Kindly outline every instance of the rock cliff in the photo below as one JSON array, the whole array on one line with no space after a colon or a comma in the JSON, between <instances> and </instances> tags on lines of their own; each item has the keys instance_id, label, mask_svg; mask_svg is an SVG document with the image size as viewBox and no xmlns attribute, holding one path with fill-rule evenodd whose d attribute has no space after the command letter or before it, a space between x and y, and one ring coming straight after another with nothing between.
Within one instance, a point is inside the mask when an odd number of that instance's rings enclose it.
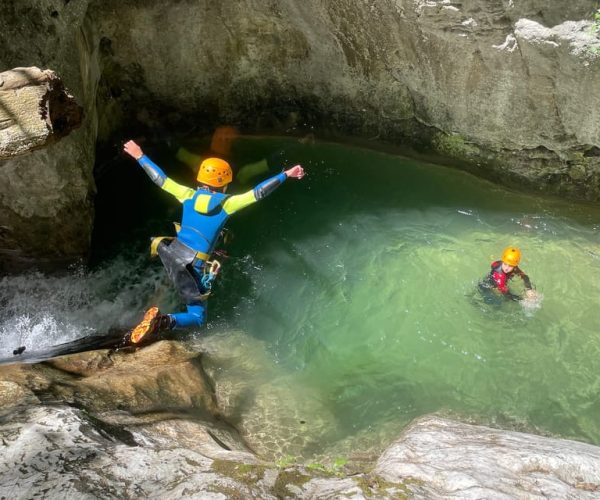
<instances>
[{"instance_id":1,"label":"rock cliff","mask_svg":"<svg viewBox=\"0 0 600 500\"><path fill-rule=\"evenodd\" d=\"M36 211L50 210L56 223L54 231L70 240L69 249L50 243L45 250L33 247L32 256L85 254L91 222L92 171L95 141L113 151L124 136L142 130L207 129L215 123L230 122L250 128L289 133L306 127L330 136L349 136L384 142L442 156L484 176L581 199L600 200L600 40L592 25L596 0L579 0L566 5L546 0L513 1L385 0L381 2L341 0L208 2L180 1L6 0L0 8L0 69L31 65L55 70L84 109L86 118L82 128L57 146L1 166L1 211L22 214L19 223L36 231L34 209L21 213L22 200L33 194L24 189L10 195L8 187L37 173L55 185L74 185L77 189L58 191L64 210L58 210L51 196L37 202ZM13 241L5 237L4 247L22 258L30 244L24 232ZM10 227L4 214L0 225Z\"/></svg>"}]
</instances>

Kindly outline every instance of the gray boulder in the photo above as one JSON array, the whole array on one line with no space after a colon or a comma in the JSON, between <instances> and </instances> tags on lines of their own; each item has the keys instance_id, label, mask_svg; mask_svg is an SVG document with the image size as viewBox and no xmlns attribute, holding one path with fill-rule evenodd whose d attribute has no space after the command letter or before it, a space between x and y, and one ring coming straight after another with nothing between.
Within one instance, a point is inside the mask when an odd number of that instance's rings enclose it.
<instances>
[{"instance_id":1,"label":"gray boulder","mask_svg":"<svg viewBox=\"0 0 600 500\"><path fill-rule=\"evenodd\" d=\"M386 450L378 460L374 472L388 481L409 483L413 492L420 498L501 499L527 498L580 499L597 499L600 494L600 448L579 442L557 439L466 424L428 415L412 423L397 441Z\"/></svg>"}]
</instances>

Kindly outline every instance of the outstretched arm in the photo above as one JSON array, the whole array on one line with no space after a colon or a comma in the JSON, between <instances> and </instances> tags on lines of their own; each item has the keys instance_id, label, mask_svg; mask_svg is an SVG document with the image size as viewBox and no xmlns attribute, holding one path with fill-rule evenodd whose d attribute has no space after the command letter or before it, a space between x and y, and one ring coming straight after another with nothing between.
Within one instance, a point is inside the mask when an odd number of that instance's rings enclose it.
<instances>
[{"instance_id":1,"label":"outstretched arm","mask_svg":"<svg viewBox=\"0 0 600 500\"><path fill-rule=\"evenodd\" d=\"M528 291L533 289L531 282L529 278L521 269L517 267L515 270L517 275L523 280L526 290Z\"/></svg>"},{"instance_id":2,"label":"outstretched arm","mask_svg":"<svg viewBox=\"0 0 600 500\"><path fill-rule=\"evenodd\" d=\"M267 196L277 189L287 178L292 178L301 179L305 174L304 169L299 164L289 169L260 183L251 190L241 195L231 196L223 203L223 208L227 214L232 214Z\"/></svg>"},{"instance_id":3,"label":"outstretched arm","mask_svg":"<svg viewBox=\"0 0 600 500\"><path fill-rule=\"evenodd\" d=\"M529 277L519 268L517 268L517 275L523 280L525 288L525 292L522 298L531 299L535 299L538 295L537 291L534 289Z\"/></svg>"},{"instance_id":4,"label":"outstretched arm","mask_svg":"<svg viewBox=\"0 0 600 500\"><path fill-rule=\"evenodd\" d=\"M136 160L155 184L161 188L174 196L181 202L192 197L194 193L194 190L176 183L166 176L162 169L146 156L138 144L131 140L124 144L124 152Z\"/></svg>"},{"instance_id":5,"label":"outstretched arm","mask_svg":"<svg viewBox=\"0 0 600 500\"><path fill-rule=\"evenodd\" d=\"M130 140L124 144L123 148L125 153L126 153L136 160L155 184L162 188L167 179L166 175L159 166L154 163L146 156L144 154L140 146L132 140Z\"/></svg>"}]
</instances>

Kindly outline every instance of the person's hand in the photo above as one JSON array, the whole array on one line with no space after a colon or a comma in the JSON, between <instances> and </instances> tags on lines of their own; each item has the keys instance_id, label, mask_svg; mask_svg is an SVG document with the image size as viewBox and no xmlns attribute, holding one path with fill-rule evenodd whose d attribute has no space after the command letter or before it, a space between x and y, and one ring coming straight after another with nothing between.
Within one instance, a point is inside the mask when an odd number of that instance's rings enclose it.
<instances>
[{"instance_id":1,"label":"person's hand","mask_svg":"<svg viewBox=\"0 0 600 500\"><path fill-rule=\"evenodd\" d=\"M123 148L124 152L132 157L136 160L139 160L144 154L141 148L137 143L132 140L130 140L124 144Z\"/></svg>"},{"instance_id":2,"label":"person's hand","mask_svg":"<svg viewBox=\"0 0 600 500\"><path fill-rule=\"evenodd\" d=\"M531 299L535 298L537 295L536 291L532 289L529 289L525 291L525 297Z\"/></svg>"},{"instance_id":3,"label":"person's hand","mask_svg":"<svg viewBox=\"0 0 600 500\"><path fill-rule=\"evenodd\" d=\"M293 178L300 179L305 175L305 171L301 165L296 165L291 168L287 170L284 172L288 178Z\"/></svg>"}]
</instances>

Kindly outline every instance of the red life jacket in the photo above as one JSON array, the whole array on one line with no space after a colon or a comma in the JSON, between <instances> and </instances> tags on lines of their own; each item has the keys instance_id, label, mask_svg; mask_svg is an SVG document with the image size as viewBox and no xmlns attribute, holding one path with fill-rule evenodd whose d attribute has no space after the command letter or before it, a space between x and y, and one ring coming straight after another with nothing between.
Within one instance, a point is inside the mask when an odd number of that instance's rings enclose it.
<instances>
[{"instance_id":1,"label":"red life jacket","mask_svg":"<svg viewBox=\"0 0 600 500\"><path fill-rule=\"evenodd\" d=\"M496 285L499 291L503 294L508 293L508 281L512 276L512 271L509 275L502 270L502 261L496 261L491 264L492 269L490 276Z\"/></svg>"}]
</instances>

